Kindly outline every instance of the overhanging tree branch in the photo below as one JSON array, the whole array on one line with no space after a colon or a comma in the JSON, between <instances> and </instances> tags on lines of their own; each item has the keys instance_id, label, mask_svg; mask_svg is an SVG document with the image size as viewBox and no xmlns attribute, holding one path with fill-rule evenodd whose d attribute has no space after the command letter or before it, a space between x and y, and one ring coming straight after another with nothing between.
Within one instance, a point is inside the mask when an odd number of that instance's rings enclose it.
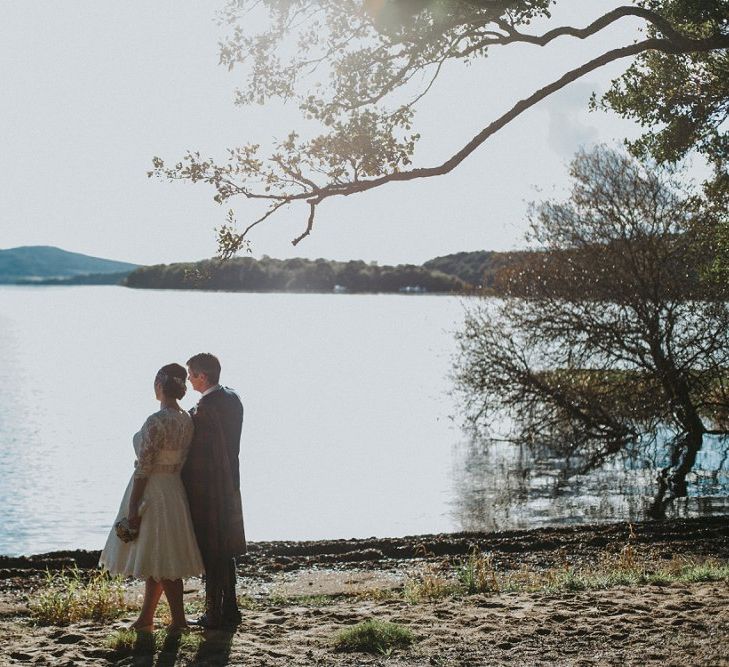
<instances>
[{"instance_id":1,"label":"overhanging tree branch","mask_svg":"<svg viewBox=\"0 0 729 667\"><path fill-rule=\"evenodd\" d=\"M337 196L347 196L380 187L388 183L401 182L444 175L452 171L491 137L526 111L559 90L589 73L619 59L630 57L649 50L661 51L667 53L680 53L706 51L729 47L729 37L716 37L706 40L689 40L689 45L683 42L679 45L667 39L652 38L624 47L611 50L566 73L551 83L518 102L508 111L487 126L451 157L439 165L389 173L377 178L333 184L296 194L281 196L280 200L288 203L300 200L309 200L310 211L305 232L293 240L291 244L296 245L311 233L317 206L326 199ZM274 199L276 195L268 195Z\"/></svg>"},{"instance_id":2,"label":"overhanging tree branch","mask_svg":"<svg viewBox=\"0 0 729 667\"><path fill-rule=\"evenodd\" d=\"M729 48L729 37L707 40L700 44L694 42L692 48L680 48L668 40L656 39L648 39L629 46L612 50L563 75L558 79L517 103L507 112L491 123L480 132L460 150L440 165L427 168L418 168L407 171L391 173L376 179L321 188L318 193L322 199L332 196L353 194L374 188L390 182L406 181L447 174L462 162L490 137L515 119L524 112L558 90L587 74L611 62L650 50L662 51L668 53L680 53L713 50L719 48Z\"/></svg>"},{"instance_id":3,"label":"overhanging tree branch","mask_svg":"<svg viewBox=\"0 0 729 667\"><path fill-rule=\"evenodd\" d=\"M311 95L310 88L299 98L302 112L329 127L327 133L308 141L300 141L294 132L278 146L275 154L266 161L257 157L258 145L232 150L229 164L221 166L194 153L171 169L156 157L152 176L207 182L217 188L216 200L222 202L233 196L269 201L269 210L238 235L228 235L225 254L236 252L236 239L243 245L249 231L285 204L306 201L310 208L305 231L291 242L296 245L311 233L318 205L330 198L365 192L392 182L402 182L448 174L496 133L537 103L587 74L614 61L652 52L674 55L704 53L729 49L729 36L723 23L709 31L684 34L663 15L644 7L623 6L606 13L582 29L564 25L535 36L518 31L518 24L546 11L546 1L518 2L511 0L474 0L446 5L446 14L431 13L429 0L387 3L402 10L403 28L384 28L381 34L353 11L359 0L289 0L295 13L318 6L342 32L319 40L332 69L331 96ZM568 72L513 105L444 162L435 166L409 168L418 135L402 136L411 127L414 103L427 94L447 59L467 59L483 53L490 46L520 43L544 46L563 36L585 39L626 17L639 17L649 24L648 38L628 46L612 49ZM313 61L321 62L308 46L289 63L282 64L274 48L291 27L291 16L286 16L286 3L263 0L275 17L273 28L262 41L245 40L238 31L220 59L231 67L236 60L255 59L248 101L278 96L288 100L299 77ZM435 68L425 88L411 101L390 112L382 107L385 96L413 81L413 74ZM305 33L317 43L318 37ZM245 46L255 51L251 57Z\"/></svg>"}]
</instances>

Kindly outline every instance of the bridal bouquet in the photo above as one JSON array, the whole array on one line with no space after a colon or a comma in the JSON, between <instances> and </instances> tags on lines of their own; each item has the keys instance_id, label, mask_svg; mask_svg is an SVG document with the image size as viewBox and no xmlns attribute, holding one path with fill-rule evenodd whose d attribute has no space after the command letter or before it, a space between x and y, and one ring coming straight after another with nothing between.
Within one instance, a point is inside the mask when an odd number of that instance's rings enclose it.
<instances>
[{"instance_id":1,"label":"bridal bouquet","mask_svg":"<svg viewBox=\"0 0 729 667\"><path fill-rule=\"evenodd\" d=\"M124 517L115 524L115 530L118 537L124 542L131 542L138 536L139 530L131 527L129 524L128 518Z\"/></svg>"}]
</instances>

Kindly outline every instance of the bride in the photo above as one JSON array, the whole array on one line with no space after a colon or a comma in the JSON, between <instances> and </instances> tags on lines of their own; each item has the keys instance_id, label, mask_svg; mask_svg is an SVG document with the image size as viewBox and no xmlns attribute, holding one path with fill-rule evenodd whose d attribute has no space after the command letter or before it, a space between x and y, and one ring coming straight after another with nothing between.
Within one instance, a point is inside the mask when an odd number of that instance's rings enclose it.
<instances>
[{"instance_id":1,"label":"bride","mask_svg":"<svg viewBox=\"0 0 729 667\"><path fill-rule=\"evenodd\" d=\"M154 379L155 396L160 402L160 410L149 416L139 432L134 435L133 444L136 455L135 470L124 495L115 523L100 557L100 564L112 573L145 579L145 594L141 613L130 629L153 632L155 611L163 590L169 604L172 620L168 630L179 630L187 627L183 606L183 578L200 575L204 568L193 530L187 498L179 475L191 443L193 428L191 417L176 402L186 394L186 368L174 363L162 367Z\"/></svg>"}]
</instances>

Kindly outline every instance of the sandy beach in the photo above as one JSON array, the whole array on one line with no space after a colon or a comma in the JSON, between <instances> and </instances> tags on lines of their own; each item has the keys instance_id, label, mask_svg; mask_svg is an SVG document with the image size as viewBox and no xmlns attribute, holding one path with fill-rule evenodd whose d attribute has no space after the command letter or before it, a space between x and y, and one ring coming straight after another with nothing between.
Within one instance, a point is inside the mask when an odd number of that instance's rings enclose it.
<instances>
[{"instance_id":1,"label":"sandy beach","mask_svg":"<svg viewBox=\"0 0 729 667\"><path fill-rule=\"evenodd\" d=\"M133 645L124 645L117 634L133 620L141 591L139 583L128 581L123 592L129 608L116 619L78 620L67 624L41 623L30 611L48 574L76 565L84 573L91 573L99 552L58 552L29 557L0 557L0 629L4 641L0 665L329 665L454 666L505 665L729 665L729 577L706 574L700 567L709 562L716 572L725 572L729 557L729 519L716 518L480 534L470 533L381 539L254 543L239 567L239 588L244 619L235 632L193 632L182 637L141 635ZM369 619L389 621L409 630L415 642L378 655L341 649L334 643L339 632ZM474 593L465 589L462 580L469 554L484 554L489 582ZM188 616L198 616L202 602L200 580L185 582ZM159 627L166 623L162 609Z\"/></svg>"}]
</instances>

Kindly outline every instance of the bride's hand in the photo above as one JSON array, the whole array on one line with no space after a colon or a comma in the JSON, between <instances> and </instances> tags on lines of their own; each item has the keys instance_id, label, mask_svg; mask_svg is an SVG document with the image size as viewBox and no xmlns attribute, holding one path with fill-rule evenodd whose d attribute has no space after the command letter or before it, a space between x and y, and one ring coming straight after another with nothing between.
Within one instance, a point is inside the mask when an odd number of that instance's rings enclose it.
<instances>
[{"instance_id":1,"label":"bride's hand","mask_svg":"<svg viewBox=\"0 0 729 667\"><path fill-rule=\"evenodd\" d=\"M141 521L141 517L139 515L136 511L132 512L130 511L128 518L128 522L131 529L135 530L139 529Z\"/></svg>"},{"instance_id":2,"label":"bride's hand","mask_svg":"<svg viewBox=\"0 0 729 667\"><path fill-rule=\"evenodd\" d=\"M130 497L128 503L128 513L127 520L132 530L139 530L141 512L144 508L145 503L143 499L145 489L147 482L147 478L137 478L135 477Z\"/></svg>"}]
</instances>

